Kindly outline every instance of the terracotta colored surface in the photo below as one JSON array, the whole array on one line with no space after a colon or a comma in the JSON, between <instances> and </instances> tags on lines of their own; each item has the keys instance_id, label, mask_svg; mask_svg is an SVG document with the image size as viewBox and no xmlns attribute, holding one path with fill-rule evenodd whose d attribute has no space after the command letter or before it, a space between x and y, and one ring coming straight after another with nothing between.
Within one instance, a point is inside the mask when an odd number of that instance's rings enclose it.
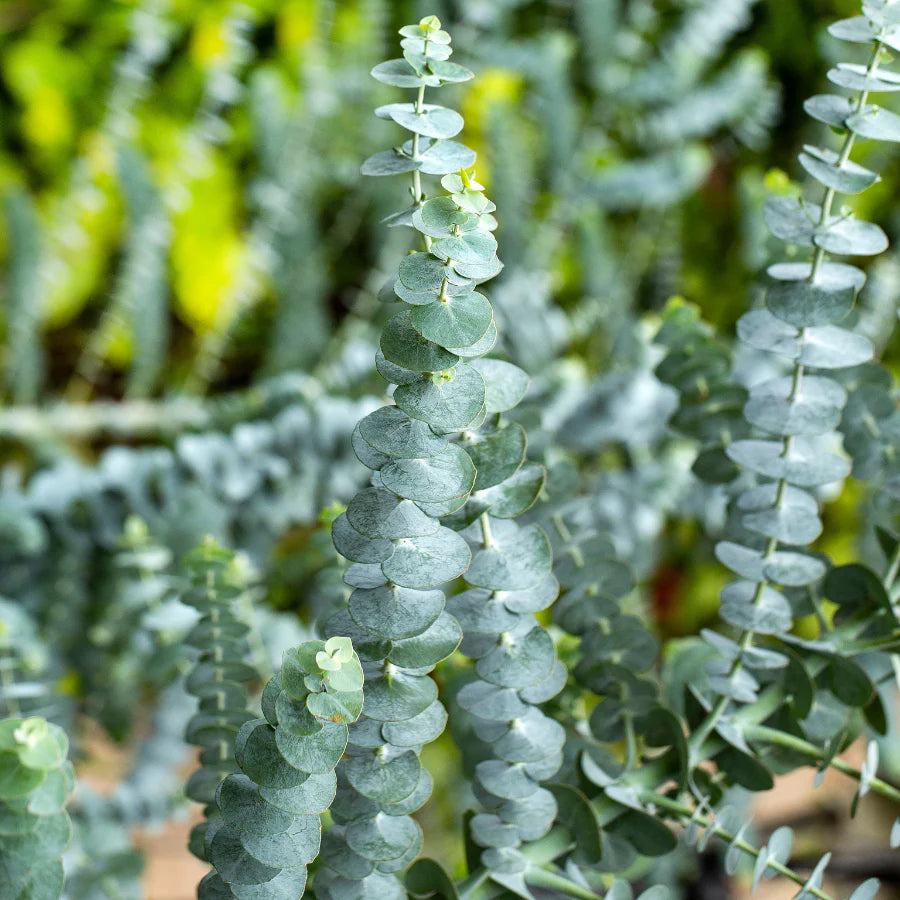
<instances>
[{"instance_id":1,"label":"terracotta colored surface","mask_svg":"<svg viewBox=\"0 0 900 900\"><path fill-rule=\"evenodd\" d=\"M145 900L196 900L196 884L210 869L187 851L188 835L193 824L199 820L200 807L196 805L193 817L171 821L162 827L150 829L136 829L134 833L135 845L144 852L146 863L144 879ZM130 763L130 753L115 744L91 720L82 720L80 741L84 752L78 767L78 777L100 793L107 793L127 771ZM192 761L185 765L185 781L196 764Z\"/></svg>"},{"instance_id":2,"label":"terracotta colored surface","mask_svg":"<svg viewBox=\"0 0 900 900\"><path fill-rule=\"evenodd\" d=\"M135 842L145 854L146 860L145 878L146 900L196 900L196 884L209 871L209 867L192 856L187 849L188 834L196 819L170 822L163 828L150 831L138 830L135 834Z\"/></svg>"},{"instance_id":3,"label":"terracotta colored surface","mask_svg":"<svg viewBox=\"0 0 900 900\"><path fill-rule=\"evenodd\" d=\"M855 818L850 818L851 803L858 786L856 781L834 770L829 770L818 788L814 784L815 768L804 768L778 778L774 789L757 795L754 805L754 818L757 828L757 843L764 840L779 825L788 825L795 830L793 859L813 862L829 848L834 855L823 888L833 896L846 898L861 881L874 873L865 870L867 859L874 865L890 853L888 839L892 821L898 810L890 803L872 792L862 800ZM785 879L776 878L762 883L752 896L754 900L788 900L796 895L798 887ZM860 740L841 757L859 768L865 759L865 744ZM735 900L750 900L749 884L742 882L734 894ZM885 884L877 896L885 900L899 896ZM845 864L862 870L842 877L838 875ZM795 864L799 875L806 877L810 870Z\"/></svg>"}]
</instances>

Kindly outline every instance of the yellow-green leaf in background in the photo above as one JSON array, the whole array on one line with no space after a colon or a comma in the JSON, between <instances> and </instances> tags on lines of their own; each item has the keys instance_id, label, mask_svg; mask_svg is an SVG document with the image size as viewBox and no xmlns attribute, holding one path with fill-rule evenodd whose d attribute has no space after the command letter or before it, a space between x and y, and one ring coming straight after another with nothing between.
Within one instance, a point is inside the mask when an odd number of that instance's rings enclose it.
<instances>
[{"instance_id":1,"label":"yellow-green leaf in background","mask_svg":"<svg viewBox=\"0 0 900 900\"><path fill-rule=\"evenodd\" d=\"M238 194L234 172L219 155L211 153L207 172L186 184L187 199L183 208L176 212L174 218L175 233L172 247L173 283L177 310L187 323L201 334L218 322L227 321L227 305L245 254L238 230Z\"/></svg>"},{"instance_id":2,"label":"yellow-green leaf in background","mask_svg":"<svg viewBox=\"0 0 900 900\"><path fill-rule=\"evenodd\" d=\"M277 24L277 37L279 45L287 52L297 52L302 50L310 40L316 36L316 25L318 17L318 0L291 0L282 5L278 15Z\"/></svg>"},{"instance_id":3,"label":"yellow-green leaf in background","mask_svg":"<svg viewBox=\"0 0 900 900\"><path fill-rule=\"evenodd\" d=\"M45 269L44 312L45 321L51 327L59 327L69 322L83 309L86 302L95 294L102 302L108 289L102 286L111 255L119 241L122 218L111 145L105 136L95 133L87 139L83 158L87 179L74 179L65 192L51 196L42 217L49 236L48 258Z\"/></svg>"},{"instance_id":4,"label":"yellow-green leaf in background","mask_svg":"<svg viewBox=\"0 0 900 900\"><path fill-rule=\"evenodd\" d=\"M467 90L462 103L461 111L466 124L465 143L478 153L477 166L477 174L479 182L487 187L490 183L490 175L486 153L481 152L484 146L492 107L517 103L523 88L523 78L521 74L508 69L493 67L479 72L478 77Z\"/></svg>"}]
</instances>

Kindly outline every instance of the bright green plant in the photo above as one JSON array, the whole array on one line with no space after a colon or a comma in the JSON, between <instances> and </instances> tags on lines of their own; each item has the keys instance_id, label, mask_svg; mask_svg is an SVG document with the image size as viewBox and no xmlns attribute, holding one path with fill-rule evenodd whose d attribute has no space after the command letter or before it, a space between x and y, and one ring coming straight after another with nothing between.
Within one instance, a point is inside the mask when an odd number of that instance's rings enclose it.
<instances>
[{"instance_id":1,"label":"bright green plant","mask_svg":"<svg viewBox=\"0 0 900 900\"><path fill-rule=\"evenodd\" d=\"M57 898L62 890L64 878L61 856L70 839L71 823L65 807L74 785L74 773L67 758L69 742L64 730L40 717L6 718L0 724L0 894L12 898Z\"/></svg>"},{"instance_id":2,"label":"bright green plant","mask_svg":"<svg viewBox=\"0 0 900 900\"><path fill-rule=\"evenodd\" d=\"M216 800L219 816L206 833L207 857L216 869L199 884L198 898L266 898L299 897L304 893L308 866L319 853L321 834L320 815L328 810L336 793L335 767L348 745L348 725L358 720L363 704L363 669L349 639L335 636L326 641L310 641L285 652L281 672L270 680L262 696L263 717L245 723L235 741L235 755L240 771L225 778L217 787Z\"/></svg>"}]
</instances>

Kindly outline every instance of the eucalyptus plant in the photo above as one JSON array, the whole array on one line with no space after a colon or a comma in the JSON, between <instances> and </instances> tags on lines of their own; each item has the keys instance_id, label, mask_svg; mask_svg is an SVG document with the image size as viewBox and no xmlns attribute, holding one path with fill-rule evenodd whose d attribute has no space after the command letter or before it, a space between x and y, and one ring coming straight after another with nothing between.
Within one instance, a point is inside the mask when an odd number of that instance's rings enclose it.
<instances>
[{"instance_id":1,"label":"eucalyptus plant","mask_svg":"<svg viewBox=\"0 0 900 900\"><path fill-rule=\"evenodd\" d=\"M834 758L867 725L879 733L887 727L879 688L891 675L890 654L897 642L896 615L888 595L896 578L896 539L889 529L879 535L888 562L883 578L857 564L829 568L828 560L806 548L822 533L818 489L849 476L852 464L838 453L837 427L842 424L859 478L891 470L890 451L885 460L875 419L860 412L868 401L888 411L882 390L889 385L867 362L874 352L869 340L853 331L851 309L866 276L858 267L829 257L877 255L888 246L882 229L855 217L849 208L834 209L837 195L857 195L880 179L878 174L849 159L857 139L897 141L898 116L868 102L870 93L896 91L898 75L882 67L898 44L900 9L895 2L864 3L863 15L837 22L829 30L834 37L870 48L867 64L840 63L827 74L830 81L853 96L819 95L805 102L806 112L842 135L838 150L806 145L798 158L804 171L824 188L820 204L794 194L770 199L764 212L770 232L807 257L769 266L764 308L746 313L737 326L743 344L782 357L781 375L751 381L742 411L746 424L733 425L740 387L725 388L732 398L710 425L728 458L744 471L735 504L735 526L729 538L716 546L716 556L739 578L722 590L721 618L736 630L729 636L708 630L701 633L710 650L694 645L680 653L668 693L686 717L690 734L678 753L682 766L680 784L689 803L636 789L630 798L645 811L654 806L692 823L730 842L726 866L732 872L742 854L755 856L754 883L777 872L802 885L801 895L825 896L822 883L830 854L824 855L807 877L786 867L791 852L792 830L779 828L767 847L757 850L745 841L746 824L736 809L722 805L722 784L735 783L754 791L772 787L772 774L806 759L847 772L861 782L853 808L877 781L879 791L897 799L895 790L877 779L878 746L870 742L865 764L858 771ZM682 388L682 406L697 395L698 381L687 358L670 354L659 368ZM813 641L793 633L794 619L815 614L819 633ZM716 357L701 353L696 366L703 394L710 396L715 385L701 373ZM856 898L875 896L877 879L869 879L852 894ZM867 455L860 432L860 419L866 417L873 442ZM853 406L835 375L858 385ZM713 759L719 776L712 780L702 766ZM610 796L608 771L596 782ZM837 606L832 615L821 604L823 596Z\"/></svg>"},{"instance_id":2,"label":"eucalyptus plant","mask_svg":"<svg viewBox=\"0 0 900 900\"><path fill-rule=\"evenodd\" d=\"M318 856L321 838L320 815L326 812L334 800L336 788L335 768L348 744L348 725L358 720L363 703L363 669L348 637L333 637L326 641L310 641L285 652L280 673L269 680L262 697L263 718L249 720L238 733L234 748L239 771L219 782L215 795L219 816L204 836L207 856L215 869L199 884L198 898L296 898L303 895L307 879L307 866Z\"/></svg>"},{"instance_id":3,"label":"eucalyptus plant","mask_svg":"<svg viewBox=\"0 0 900 900\"><path fill-rule=\"evenodd\" d=\"M237 769L234 754L234 742L239 729L254 716L248 711L248 682L256 678L256 670L247 664L245 640L249 627L239 617L235 602L244 590L234 570L234 554L220 547L211 539L207 539L184 563L188 582L181 601L197 610L202 614L184 641L197 650L197 658L186 678L186 689L198 698L198 709L187 725L185 740L202 748L199 759L200 767L190 777L186 790L188 798L205 805L206 821L195 826L191 832L190 851L201 860L207 860L205 842L210 820L216 818L215 796L219 783Z\"/></svg>"},{"instance_id":4,"label":"eucalyptus plant","mask_svg":"<svg viewBox=\"0 0 900 900\"><path fill-rule=\"evenodd\" d=\"M0 722L0 894L10 897L58 897L62 891L64 876L61 856L71 836L71 823L65 807L74 785L73 769L67 758L69 743L65 731L37 715L25 718L10 717Z\"/></svg>"},{"instance_id":5,"label":"eucalyptus plant","mask_svg":"<svg viewBox=\"0 0 900 900\"><path fill-rule=\"evenodd\" d=\"M809 115L843 134L839 150L809 144L798 157L802 168L823 187L820 204L795 196L773 198L766 204L766 222L774 235L793 245L812 249L808 261L778 262L769 267L764 309L749 312L738 322L738 336L747 345L778 354L788 362L786 374L751 385L743 411L747 422L765 436L731 442L725 451L734 462L761 477L760 483L744 491L737 500L741 524L750 537L718 544L717 556L739 578L722 593L722 618L742 631L738 645L717 645L722 658L711 665L711 685L720 697L692 739L695 746L713 731L733 702L753 701L759 688L751 671L785 668L787 657L773 658L754 646L758 635L778 635L790 643L797 640L788 635L794 616L817 606L812 587L826 574L822 560L801 551L823 532L814 488L846 478L851 468L847 461L830 451L847 399L846 390L828 373L866 363L874 353L870 341L844 325L866 276L858 267L830 259L835 256L869 257L887 249L887 238L878 226L855 217L849 209L834 209L837 195L857 195L880 179L878 174L850 160L856 139L895 141L900 137L900 117L867 101L872 93L897 90L898 76L881 66L890 59L889 48L900 45L900 8L891 2L865 3L864 15L835 23L829 29L833 37L871 47L867 65L840 63L828 73L829 82L853 92L851 98L832 94L814 96L804 104ZM831 691L856 705L860 697L846 689L841 676L832 678ZM831 653L804 646L815 668L830 666ZM869 689L869 702L881 704Z\"/></svg>"},{"instance_id":6,"label":"eucalyptus plant","mask_svg":"<svg viewBox=\"0 0 900 900\"><path fill-rule=\"evenodd\" d=\"M876 736L886 733L900 637L896 386L856 324L854 306L864 270L835 258L875 256L888 246L884 232L837 203L872 186L880 177L850 157L861 140L900 142L900 117L871 103L870 94L900 90L887 50L900 51L900 0L864 0L862 15L836 23L830 33L869 50L867 64L838 64L827 77L852 96L820 95L805 109L839 136L837 147L805 146L799 165L824 191L813 203L792 187L766 203L765 220L784 251L769 269L761 304L738 321L738 354L678 298L627 339L639 356L600 380L573 358L550 367L552 353L597 320L582 306L571 329L532 321L549 304L550 282L530 273L532 234L520 220L509 231L516 266L497 318L482 285L499 274L496 208L477 177L475 152L458 139L465 121L430 92L474 77L452 59L451 37L434 15L400 29L402 55L371 69L378 86L412 92L376 108L376 117L407 136L362 162L362 175L407 177L411 202L385 219L378 261L405 242L409 248L377 295L382 328L373 360L381 400L359 396L370 387L353 336L315 377L282 378L230 399L66 406L53 432L42 412L25 406L2 418L0 431L47 455L47 463L23 488L3 481L1 535L0 628L0 897L60 897L74 781L67 741L69 669L85 678L89 714L124 734L141 694L156 693L154 720L129 772L108 798L77 786L67 896L135 892L138 865L126 828L166 817L180 801L171 788L188 743L201 749L184 793L203 808L188 848L211 867L196 889L203 900L533 899L539 896L656 900L677 893L671 867L717 839L729 875L744 862L753 886L775 875L796 883L800 897L834 900L824 881L830 853L806 871L793 861L793 830L779 827L758 846L741 792L770 789L777 775L809 763L858 781L852 812L872 792L900 805L900 791L885 779ZM709 169L695 141L724 126L752 140L767 122L773 93L752 51L707 83L723 45L746 20L751 0L701 1L665 43L666 64L647 65L648 43L613 48L600 19L628 21L632 38L663 28L648 3L574 5L596 58L583 77L604 98L616 90L599 48L637 74L622 107L643 111L639 124L616 123L643 156L602 167L583 192L573 94L565 42L537 40L526 70L537 80L554 133L548 141L560 234L573 225L592 267L584 286L593 303L606 287L613 221L593 206L629 210L642 199L634 182L652 169L647 201L662 210ZM232 297L245 313L257 302L262 273L307 273L278 320L325 328L322 257L287 266L290 234L308 251L315 243L315 222L295 223L280 205L309 193L314 176L282 165L304 157L319 110L308 124L268 119L254 258ZM712 497L727 514L699 513L718 541L714 553L734 577L722 593L717 628L663 643L650 618L654 570L668 517L676 528ZM145 319L159 336L169 200L154 189L140 156L121 150L132 228L119 293L102 317L106 334L120 318ZM838 566L818 549L824 503L849 476L869 483L876 554ZM421 858L434 785L458 787L465 860ZM26 310L36 288L25 260L39 251L26 203L9 209L25 227L17 253L13 333L35 336ZM269 578L272 596L309 620L274 638L261 626L281 619L258 605L236 550L248 553ZM173 436L173 447L111 447L89 466L59 454L68 437ZM192 378L199 388L214 378L240 320L223 312L204 342ZM518 220L535 205L522 164L491 175ZM24 351L9 360L8 384L22 401L36 396L38 358ZM135 357L130 391L142 396L159 380L158 353ZM506 110L487 131L515 161L525 144ZM91 385L109 348L98 338L83 355L80 372ZM203 106L216 115L232 104L211 72ZM242 67L254 50L240 38L220 62L226 74ZM275 566L296 566L304 600L286 597ZM454 741L462 774L427 767ZM254 114L264 117L274 81L254 80ZM286 328L271 370L300 359ZM641 397L658 421L638 423L620 412ZM857 769L840 753L864 735L866 761ZM681 251L665 241L652 258L662 267ZM858 885L850 900L875 897L873 877ZM383 3L367 4L376 31L387 17ZM486 40L474 57L490 61L503 47ZM195 128L192 152L220 140ZM323 505L330 534L307 527ZM689 509L679 499L690 489L704 498ZM170 561L211 531L178 567ZM536 365L536 391L520 366ZM278 239L279 262L262 249Z\"/></svg>"},{"instance_id":7,"label":"eucalyptus plant","mask_svg":"<svg viewBox=\"0 0 900 900\"><path fill-rule=\"evenodd\" d=\"M269 681L262 695L262 718L249 713L246 682L256 679L256 670L247 663L249 626L242 620L235 602L244 592L234 555L208 539L184 563L189 583L181 599L203 613L185 640L200 653L186 680L187 690L199 698L199 709L187 724L186 740L202 747L199 769L188 779L187 796L205 805L205 820L191 830L190 851L214 867L198 888L198 897L276 898L302 896L306 882L306 866L319 854L320 814L327 810L335 794L334 768L348 744L348 724L358 719L363 703L361 665L348 637L308 642L285 652L280 672Z\"/></svg>"},{"instance_id":8,"label":"eucalyptus plant","mask_svg":"<svg viewBox=\"0 0 900 900\"><path fill-rule=\"evenodd\" d=\"M564 490L552 522L558 576L551 574L554 550L538 524L516 525L546 487L544 467L526 460L525 429L502 415L521 401L529 381L520 368L488 355L498 338L489 301L477 288L497 272L494 208L472 170L474 154L455 140L464 123L451 109L424 103L426 88L471 78L471 72L450 62L450 38L433 16L402 30L404 57L374 67L375 79L416 92L414 102L388 104L376 112L413 132L409 140L364 162L364 175L411 174L411 205L387 218L388 226L413 228L421 242L401 262L378 296L401 305L384 327L375 361L393 400L362 419L352 434L353 450L373 475L331 526L335 549L350 562L344 573L350 598L324 625L328 641L353 639L364 673L362 712L336 765L337 787L312 889L319 898L489 897L505 892L527 898L537 886L575 897L599 897L609 873L625 872L638 858L665 855L678 846L669 819L729 842L728 871L745 855L755 859L754 881L780 873L821 899L826 855L807 877L789 867L792 833L782 828L760 849L747 842L744 817L723 803L725 787L767 788L785 760L813 759L859 778L861 790L900 796L876 776L876 752L856 771L834 757L861 728L859 709L877 731L885 726L876 681L853 657L896 641L892 615L869 581L862 600L858 575L802 550L819 534L818 501L809 489L847 477L850 465L820 444L840 423L845 390L821 371L860 365L873 355L868 341L843 326L862 278L857 269L825 259L826 252L876 253L886 245L880 229L831 210L836 193L863 189L878 177L847 161L856 133L874 136L893 121L865 104L865 92L877 88L881 46L892 41L891 5L834 27L837 34L875 43L869 68L838 67L830 77L864 92L853 101L815 100L807 106L848 134L841 152L806 147L800 163L827 188L822 207L790 197L770 201L766 217L775 236L813 248L809 261L773 265L765 309L751 312L738 325L742 341L787 356L789 374L743 387L730 383L729 359L685 308L673 307L660 337L671 349L658 371L683 393L676 424L704 445L694 471L711 482L737 482L738 534L717 547L718 557L741 578L723 591L722 619L737 635L708 631L668 661L662 684L655 675L658 647L633 599L634 580L610 539L567 513ZM453 699L479 749L472 785L478 808L468 818L468 875L456 883L437 860L417 860L422 835L411 815L429 799L433 779L419 761L422 746L438 737L447 721L433 670L458 648L474 662ZM841 609L816 641L790 634L794 617L815 606L820 591ZM554 624L574 637L571 682L551 634L535 616L552 606ZM597 696L586 728L578 711L586 691ZM439 176L443 194L428 196L422 176ZM852 895L872 897L878 884L870 878ZM631 888L618 880L607 895L628 897ZM823 742L824 728L840 722L836 738ZM749 486L739 466L763 478Z\"/></svg>"},{"instance_id":9,"label":"eucalyptus plant","mask_svg":"<svg viewBox=\"0 0 900 900\"><path fill-rule=\"evenodd\" d=\"M557 813L553 794L539 785L559 768L564 731L537 707L565 684L565 670L556 659L553 641L533 615L551 604L557 592L548 540L538 525L519 526L512 520L535 502L545 479L542 466L527 462L525 429L502 415L520 401L529 385L526 374L513 364L486 356L498 339L490 302L476 287L498 273L495 208L471 169L476 154L455 139L464 122L454 110L424 102L426 88L471 79L472 72L450 61L450 37L433 16L401 29L403 57L375 66L371 75L389 85L416 90L415 101L380 106L375 115L391 119L413 134L403 145L368 158L360 171L370 175L412 174L412 205L389 217L386 223L418 231L420 247L403 258L379 296L401 306L384 327L375 366L393 387L392 402L362 419L353 434L357 457L373 471L370 487L358 493L331 529L336 549L352 563L344 578L354 589L346 609L328 621L327 632L350 634L368 666L363 717L353 730L333 813L342 830L323 847L323 869L315 884L318 896L403 897L406 891L396 876L417 854L422 838L409 814L428 800L432 778L417 761L421 746L440 735L447 717L429 672L457 648L465 631L464 653L477 658L476 679L464 688L459 700L476 716L478 737L490 742L493 758L479 764L476 785L485 810L471 820L472 837L483 849L484 876L525 889L526 860L517 847L547 834ZM463 575L470 588L447 599L439 586ZM441 195L428 197L421 176L440 176Z\"/></svg>"}]
</instances>

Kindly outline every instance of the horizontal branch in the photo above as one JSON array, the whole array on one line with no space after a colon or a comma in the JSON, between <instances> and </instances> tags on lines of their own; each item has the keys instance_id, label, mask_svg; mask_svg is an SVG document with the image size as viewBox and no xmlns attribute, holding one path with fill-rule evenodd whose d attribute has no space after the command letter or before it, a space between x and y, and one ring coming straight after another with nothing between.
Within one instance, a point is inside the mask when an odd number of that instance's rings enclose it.
<instances>
[{"instance_id":1,"label":"horizontal branch","mask_svg":"<svg viewBox=\"0 0 900 900\"><path fill-rule=\"evenodd\" d=\"M764 726L746 726L743 731L747 740L774 744L794 750L820 762L827 758L824 749L814 744L782 731ZM888 783L876 777L872 777L867 781L870 789L900 804L900 790ZM855 767L836 757L828 761L830 767L858 781L862 780L862 772Z\"/></svg>"},{"instance_id":2,"label":"horizontal branch","mask_svg":"<svg viewBox=\"0 0 900 900\"><path fill-rule=\"evenodd\" d=\"M174 435L184 431L227 426L262 414L271 408L279 408L293 399L310 398L321 394L321 388L314 379L298 373L269 380L247 389L211 398L177 396L156 400L61 402L37 406L9 406L0 412L0 440L32 444L47 440L66 441L88 441L101 438L132 439Z\"/></svg>"},{"instance_id":3,"label":"horizontal branch","mask_svg":"<svg viewBox=\"0 0 900 900\"><path fill-rule=\"evenodd\" d=\"M648 791L641 794L642 802L653 804L669 812L677 819L694 822L707 829L712 829L713 834L755 859L760 856L762 851L743 839L736 839L735 835L722 828L713 820L696 815L695 811L671 798ZM807 880L790 868L774 859L767 861L767 867L802 887L806 885ZM810 884L805 890L820 900L835 900L830 894Z\"/></svg>"}]
</instances>

